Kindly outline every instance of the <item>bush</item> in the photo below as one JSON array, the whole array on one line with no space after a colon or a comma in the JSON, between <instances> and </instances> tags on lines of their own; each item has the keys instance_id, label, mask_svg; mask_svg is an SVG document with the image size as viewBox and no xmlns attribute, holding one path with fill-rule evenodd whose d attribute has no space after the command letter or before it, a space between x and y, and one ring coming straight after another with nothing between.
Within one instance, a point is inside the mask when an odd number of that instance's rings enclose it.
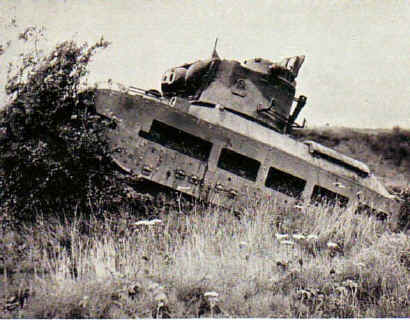
<instances>
[{"instance_id":1,"label":"bush","mask_svg":"<svg viewBox=\"0 0 410 320\"><path fill-rule=\"evenodd\" d=\"M383 153L385 158L393 160L396 166L400 167L408 158L410 154L410 131L401 128L397 126L393 128L392 133L379 134L376 139L371 140L370 144L373 151ZM410 164L404 164L408 166Z\"/></svg>"},{"instance_id":2,"label":"bush","mask_svg":"<svg viewBox=\"0 0 410 320\"><path fill-rule=\"evenodd\" d=\"M87 64L98 49L104 48L109 44L102 40L92 46L86 44L79 46L72 41L67 41L57 46L48 57L37 60L33 55L24 57L23 64L13 77L9 77L6 90L12 101L0 119L1 134L0 155L0 204L4 220L6 215L21 219L34 218L37 213L45 214L68 213L77 210L84 212L94 212L119 205L127 189L121 177L115 170L111 160L112 151L105 137L107 131L115 125L112 121L95 114L94 101L94 93L92 89L82 90L87 72Z\"/></svg>"}]
</instances>

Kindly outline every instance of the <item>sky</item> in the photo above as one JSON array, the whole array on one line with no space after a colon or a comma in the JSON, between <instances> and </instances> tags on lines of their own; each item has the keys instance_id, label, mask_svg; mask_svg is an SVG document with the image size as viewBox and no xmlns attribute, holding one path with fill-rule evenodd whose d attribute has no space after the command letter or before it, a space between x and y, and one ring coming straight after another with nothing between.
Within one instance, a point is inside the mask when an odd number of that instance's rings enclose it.
<instances>
[{"instance_id":1,"label":"sky","mask_svg":"<svg viewBox=\"0 0 410 320\"><path fill-rule=\"evenodd\" d=\"M221 58L241 61L250 58L261 57L276 61L292 56L305 55L306 59L297 79L297 95L303 94L308 97L307 103L299 118L299 122L306 118L308 126L340 126L360 128L390 128L397 125L403 128L410 128L410 0L317 1L297 0L208 0L196 1L174 0L112 0L0 0L0 44L28 26L44 26L46 40L41 44L46 50L65 40L94 43L102 36L111 43L109 48L97 54L90 65L89 83L104 82L111 78L115 82L147 89L160 87L161 74L167 69L200 59L210 58L216 37L218 40L218 52ZM0 58L0 91L3 91L5 75L8 61L17 59L22 45L17 41L13 41L9 49ZM16 20L17 27L7 26L13 16Z\"/></svg>"}]
</instances>

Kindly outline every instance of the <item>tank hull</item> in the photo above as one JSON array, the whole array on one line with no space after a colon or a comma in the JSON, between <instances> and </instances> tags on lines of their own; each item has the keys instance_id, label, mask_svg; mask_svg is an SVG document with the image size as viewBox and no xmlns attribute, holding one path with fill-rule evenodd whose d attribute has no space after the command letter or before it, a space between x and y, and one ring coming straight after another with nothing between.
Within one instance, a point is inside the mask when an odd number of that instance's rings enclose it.
<instances>
[{"instance_id":1,"label":"tank hull","mask_svg":"<svg viewBox=\"0 0 410 320\"><path fill-rule=\"evenodd\" d=\"M303 143L246 119L226 107L216 105L205 105L180 98L169 99L142 94L104 89L99 89L96 95L96 107L98 113L116 120L117 128L111 133L109 138L114 148L120 149L115 159L119 166L133 175L173 189L208 202L236 210L248 205L249 201L270 200L286 206L302 202L323 201L360 210L377 212L389 217L390 222L396 223L400 205L386 190L373 175L365 170L366 166L344 156L339 157L335 151L323 151L321 146L312 150L312 145ZM321 156L316 151L326 154Z\"/></svg>"}]
</instances>

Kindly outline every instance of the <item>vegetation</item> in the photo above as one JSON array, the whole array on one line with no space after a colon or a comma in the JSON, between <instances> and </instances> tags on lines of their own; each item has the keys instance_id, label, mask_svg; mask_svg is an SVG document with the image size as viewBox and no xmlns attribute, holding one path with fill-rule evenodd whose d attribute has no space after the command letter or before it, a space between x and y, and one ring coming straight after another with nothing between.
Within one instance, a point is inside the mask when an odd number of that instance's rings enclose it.
<instances>
[{"instance_id":1,"label":"vegetation","mask_svg":"<svg viewBox=\"0 0 410 320\"><path fill-rule=\"evenodd\" d=\"M275 203L252 204L252 199L239 218L227 210L195 206L191 209L161 205L153 208L151 214L142 209L144 197L129 188L127 179L114 167L106 134L116 124L95 114L93 103L93 90L86 87L87 64L98 49L102 49L109 44L102 40L92 46L78 45L71 41L62 43L46 57L39 57L38 52L24 57L22 66L10 77L6 89L12 102L0 116L0 318L30 318L209 317L408 317L410 250L408 234L391 232L386 224L371 217L355 214L346 208L311 206L281 208ZM397 166L401 168L408 160L404 157ZM393 141L403 133L399 130Z\"/></svg>"},{"instance_id":2,"label":"vegetation","mask_svg":"<svg viewBox=\"0 0 410 320\"><path fill-rule=\"evenodd\" d=\"M355 215L347 209L318 207L289 208L283 211L271 202L256 209L247 208L239 221L232 213L223 210L194 208L191 212L165 211L160 220L142 220L124 211L118 216L107 212L104 221L95 219L87 220L78 217L72 221L44 221L39 219L36 225L25 225L21 234L9 231L0 239L6 258L3 268L3 312L0 317L63 318L90 317L94 318L149 317L330 317L408 317L410 254L409 235L389 232L383 223L372 217Z\"/></svg>"},{"instance_id":3,"label":"vegetation","mask_svg":"<svg viewBox=\"0 0 410 320\"><path fill-rule=\"evenodd\" d=\"M112 152L106 138L106 132L115 126L112 121L94 114L93 89L83 90L86 86L84 80L87 73L87 64L97 50L104 48L109 44L103 39L90 47L86 44L79 46L71 40L60 44L46 57L39 58L34 54L24 56L22 65L14 75L10 75L5 92L11 97L11 102L4 112L2 120L2 134L0 148L0 166L3 173L0 177L0 208L3 214L3 219L35 219L35 215L40 212L44 215L70 214L74 211L85 213L92 213L125 205L123 200L130 191L111 161ZM127 205L136 205L128 199Z\"/></svg>"}]
</instances>

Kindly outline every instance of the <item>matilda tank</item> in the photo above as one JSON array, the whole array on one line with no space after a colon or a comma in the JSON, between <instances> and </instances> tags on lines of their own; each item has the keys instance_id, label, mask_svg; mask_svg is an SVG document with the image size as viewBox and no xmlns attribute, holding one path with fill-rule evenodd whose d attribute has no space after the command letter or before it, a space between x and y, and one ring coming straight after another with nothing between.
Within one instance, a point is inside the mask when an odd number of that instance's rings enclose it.
<instances>
[{"instance_id":1,"label":"matilda tank","mask_svg":"<svg viewBox=\"0 0 410 320\"><path fill-rule=\"evenodd\" d=\"M114 160L120 169L139 179L181 192L204 201L236 210L247 205L250 199L259 201L272 200L281 205L298 205L302 203L321 202L373 213L381 217L396 220L399 212L399 203L370 171L366 164L312 141L298 142L288 134L294 129L304 127L295 121L308 99L302 95L296 96L296 78L306 57L298 56L287 58L277 63L261 58L239 61L221 59L214 48L211 58L181 65L165 71L161 80L161 91L122 86L118 89L108 88L96 90L96 107L98 113L115 120L117 125L110 135L110 140L114 148L120 150Z\"/></svg>"}]
</instances>

